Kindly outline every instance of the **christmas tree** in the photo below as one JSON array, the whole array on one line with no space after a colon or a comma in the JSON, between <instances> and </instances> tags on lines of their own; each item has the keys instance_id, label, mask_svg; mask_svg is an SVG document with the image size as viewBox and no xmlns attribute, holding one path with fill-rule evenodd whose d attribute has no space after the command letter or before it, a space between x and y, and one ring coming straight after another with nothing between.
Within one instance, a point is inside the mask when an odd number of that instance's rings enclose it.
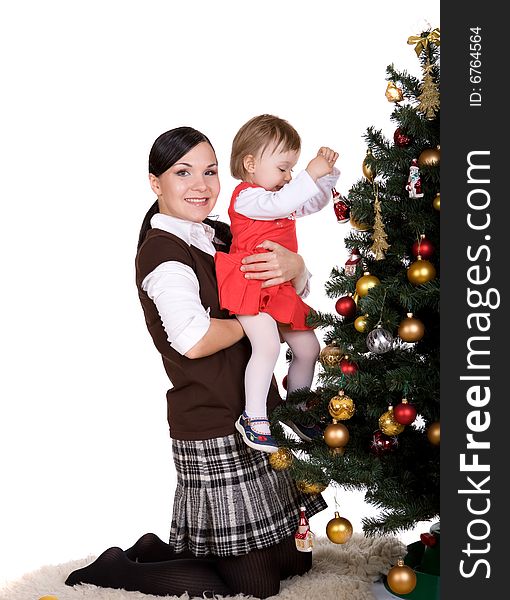
<instances>
[{"instance_id":1,"label":"christmas tree","mask_svg":"<svg viewBox=\"0 0 510 600\"><path fill-rule=\"evenodd\" d=\"M410 37L423 73L421 79L388 65L386 99L394 105L390 120L397 126L391 141L372 126L366 132L367 156L361 158L363 177L351 187L345 199L337 193L334 199L335 214L346 229L345 245L351 255L343 268L333 267L325 293L336 301L334 314L312 313L309 323L325 330L316 390L297 390L273 413L272 428L282 448L269 458L275 468L289 468L302 491L315 494L331 484L349 490L365 490L365 500L379 509L377 517L363 519L364 534L391 533L413 527L417 522L433 520L439 516L439 235L439 82L439 29ZM321 423L324 434L307 442L288 437L279 422L291 421L306 426Z\"/></svg>"}]
</instances>

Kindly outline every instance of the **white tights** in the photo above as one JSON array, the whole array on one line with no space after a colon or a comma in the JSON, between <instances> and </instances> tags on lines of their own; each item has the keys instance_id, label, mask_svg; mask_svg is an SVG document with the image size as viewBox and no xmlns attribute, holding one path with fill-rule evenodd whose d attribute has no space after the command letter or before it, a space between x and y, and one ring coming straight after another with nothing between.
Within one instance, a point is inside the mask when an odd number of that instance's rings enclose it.
<instances>
[{"instance_id":1,"label":"white tights","mask_svg":"<svg viewBox=\"0 0 510 600\"><path fill-rule=\"evenodd\" d=\"M266 400L274 370L280 351L280 333L292 352L292 357L287 376L287 395L297 389L311 386L313 379L316 361L320 350L319 342L313 330L298 331L285 328L279 330L277 322L268 314L262 312L256 315L241 315L237 316L252 346L252 355L247 365L245 375L246 413L251 417L267 418ZM269 429L257 425L256 430L262 433L269 433Z\"/></svg>"}]
</instances>

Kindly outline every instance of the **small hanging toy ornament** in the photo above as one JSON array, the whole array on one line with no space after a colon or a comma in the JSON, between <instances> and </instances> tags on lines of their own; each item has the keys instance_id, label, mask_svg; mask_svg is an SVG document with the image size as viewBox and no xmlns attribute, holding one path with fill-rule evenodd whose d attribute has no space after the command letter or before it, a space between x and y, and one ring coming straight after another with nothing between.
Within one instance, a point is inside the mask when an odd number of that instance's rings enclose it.
<instances>
[{"instance_id":1,"label":"small hanging toy ornament","mask_svg":"<svg viewBox=\"0 0 510 600\"><path fill-rule=\"evenodd\" d=\"M333 199L333 206L335 215L338 223L345 223L349 220L350 212L350 208L348 204L342 196L337 192L335 188L332 189Z\"/></svg>"},{"instance_id":2,"label":"small hanging toy ornament","mask_svg":"<svg viewBox=\"0 0 510 600\"><path fill-rule=\"evenodd\" d=\"M399 423L395 420L392 406L389 406L387 412L383 413L379 419L379 426L381 431L386 435L390 436L394 436L400 434L404 430L405 426Z\"/></svg>"},{"instance_id":3,"label":"small hanging toy ornament","mask_svg":"<svg viewBox=\"0 0 510 600\"><path fill-rule=\"evenodd\" d=\"M395 566L390 569L387 575L387 583L390 590L396 594L408 594L416 588L417 578L415 571L410 567L404 564L404 560L400 558Z\"/></svg>"},{"instance_id":4,"label":"small hanging toy ornament","mask_svg":"<svg viewBox=\"0 0 510 600\"><path fill-rule=\"evenodd\" d=\"M411 251L414 257L421 256L421 258L427 260L431 258L435 250L433 244L426 238L425 234L421 234L419 239L412 245Z\"/></svg>"},{"instance_id":5,"label":"small hanging toy ornament","mask_svg":"<svg viewBox=\"0 0 510 600\"><path fill-rule=\"evenodd\" d=\"M301 505L298 525L298 527L294 536L296 547L299 552L311 552L313 548L315 535L311 532L308 520L305 513L305 507Z\"/></svg>"},{"instance_id":6,"label":"small hanging toy ornament","mask_svg":"<svg viewBox=\"0 0 510 600\"><path fill-rule=\"evenodd\" d=\"M328 405L328 411L332 418L336 420L347 420L351 418L355 411L355 406L353 401L350 397L346 395L343 389L338 391L338 395L332 397Z\"/></svg>"},{"instance_id":7,"label":"small hanging toy ornament","mask_svg":"<svg viewBox=\"0 0 510 600\"><path fill-rule=\"evenodd\" d=\"M296 485L299 491L311 495L316 495L324 491L327 486L323 484L315 482L312 482L304 480L299 480L301 481L296 481Z\"/></svg>"},{"instance_id":8,"label":"small hanging toy ornament","mask_svg":"<svg viewBox=\"0 0 510 600\"><path fill-rule=\"evenodd\" d=\"M353 533L353 528L351 523L345 518L341 517L339 512L335 510L335 516L327 523L326 530L326 535L330 541L336 544L343 544L349 541Z\"/></svg>"},{"instance_id":9,"label":"small hanging toy ornament","mask_svg":"<svg viewBox=\"0 0 510 600\"><path fill-rule=\"evenodd\" d=\"M388 101L396 103L400 102L403 98L403 93L401 88L397 87L395 83L389 80L386 90L385 95Z\"/></svg>"},{"instance_id":10,"label":"small hanging toy ornament","mask_svg":"<svg viewBox=\"0 0 510 600\"><path fill-rule=\"evenodd\" d=\"M361 260L361 256L358 248L353 248L350 255L345 263L344 271L347 276L352 276L356 274L356 268L358 264L359 264Z\"/></svg>"},{"instance_id":11,"label":"small hanging toy ornament","mask_svg":"<svg viewBox=\"0 0 510 600\"><path fill-rule=\"evenodd\" d=\"M394 133L394 143L397 147L404 148L409 146L412 142L412 138L409 136L405 135L401 129L397 128Z\"/></svg>"},{"instance_id":12,"label":"small hanging toy ornament","mask_svg":"<svg viewBox=\"0 0 510 600\"><path fill-rule=\"evenodd\" d=\"M407 317L400 322L398 331L398 335L402 341L409 343L417 342L423 338L425 331L422 321L414 317L413 318L413 313L407 313Z\"/></svg>"},{"instance_id":13,"label":"small hanging toy ornament","mask_svg":"<svg viewBox=\"0 0 510 600\"><path fill-rule=\"evenodd\" d=\"M378 195L378 186L374 181L374 188L375 200L374 204L375 212L374 227L372 237L373 243L370 249L374 254L376 260L383 260L385 257L385 253L391 245L387 243L387 235L384 228L381 211L381 204Z\"/></svg>"},{"instance_id":14,"label":"small hanging toy ornament","mask_svg":"<svg viewBox=\"0 0 510 600\"><path fill-rule=\"evenodd\" d=\"M409 404L407 399L403 397L402 401L393 408L393 417L396 422L404 426L409 425L415 421L417 415L417 411L415 407L411 404Z\"/></svg>"},{"instance_id":15,"label":"small hanging toy ornament","mask_svg":"<svg viewBox=\"0 0 510 600\"><path fill-rule=\"evenodd\" d=\"M394 339L391 333L383 327L381 323L378 323L374 329L367 335L366 344L370 351L376 354L382 354L387 352L392 349Z\"/></svg>"},{"instance_id":16,"label":"small hanging toy ornament","mask_svg":"<svg viewBox=\"0 0 510 600\"><path fill-rule=\"evenodd\" d=\"M323 366L331 368L337 366L344 355L344 353L339 347L334 344L329 344L320 351L319 358L320 361Z\"/></svg>"},{"instance_id":17,"label":"small hanging toy ornament","mask_svg":"<svg viewBox=\"0 0 510 600\"><path fill-rule=\"evenodd\" d=\"M407 275L408 279L412 284L417 285L423 284L434 279L436 276L436 270L433 264L427 260L423 260L419 254L417 260L410 265L407 270Z\"/></svg>"},{"instance_id":18,"label":"small hanging toy ornament","mask_svg":"<svg viewBox=\"0 0 510 600\"><path fill-rule=\"evenodd\" d=\"M357 331L361 333L365 332L368 326L368 320L367 322L368 315L366 314L360 316L356 318L354 322L354 326Z\"/></svg>"},{"instance_id":19,"label":"small hanging toy ornament","mask_svg":"<svg viewBox=\"0 0 510 600\"><path fill-rule=\"evenodd\" d=\"M373 454L377 456L381 456L388 453L397 448L399 444L397 436L389 436L385 434L380 430L376 430L373 434L370 445L370 450Z\"/></svg>"},{"instance_id":20,"label":"small hanging toy ornament","mask_svg":"<svg viewBox=\"0 0 510 600\"><path fill-rule=\"evenodd\" d=\"M358 370L357 364L349 359L349 355L346 355L340 360L339 365L340 369L343 375L350 376L355 374Z\"/></svg>"},{"instance_id":21,"label":"small hanging toy ornament","mask_svg":"<svg viewBox=\"0 0 510 600\"><path fill-rule=\"evenodd\" d=\"M348 295L340 298L336 301L335 305L335 309L338 314L346 318L351 318L355 316L357 308L356 303L353 298L352 294L348 294Z\"/></svg>"},{"instance_id":22,"label":"small hanging toy ornament","mask_svg":"<svg viewBox=\"0 0 510 600\"><path fill-rule=\"evenodd\" d=\"M364 175L368 181L373 182L375 175L375 167L373 166L374 158L372 153L370 149L368 149L365 157L362 164L362 170Z\"/></svg>"},{"instance_id":23,"label":"small hanging toy ornament","mask_svg":"<svg viewBox=\"0 0 510 600\"><path fill-rule=\"evenodd\" d=\"M433 120L440 107L440 97L437 84L434 80L432 74L433 68L430 62L430 52L429 43L440 47L440 30L437 28L419 36L409 36L407 44L415 44L415 52L419 58L423 51L427 53L425 62L422 67L424 76L421 86L421 93L418 97L419 104L418 109L428 120Z\"/></svg>"},{"instance_id":24,"label":"small hanging toy ornament","mask_svg":"<svg viewBox=\"0 0 510 600\"><path fill-rule=\"evenodd\" d=\"M427 437L430 443L439 447L440 443L440 422L433 422L426 430Z\"/></svg>"},{"instance_id":25,"label":"small hanging toy ornament","mask_svg":"<svg viewBox=\"0 0 510 600\"><path fill-rule=\"evenodd\" d=\"M292 453L289 449L284 447L280 447L276 452L270 454L269 458L269 462L272 468L278 471L288 469L292 464L294 457Z\"/></svg>"},{"instance_id":26,"label":"small hanging toy ornament","mask_svg":"<svg viewBox=\"0 0 510 600\"><path fill-rule=\"evenodd\" d=\"M371 288L381 283L379 279L375 276L369 273L371 272L365 271L362 277L357 281L356 286L356 293L361 297L365 297L368 293Z\"/></svg>"},{"instance_id":27,"label":"small hanging toy ornament","mask_svg":"<svg viewBox=\"0 0 510 600\"><path fill-rule=\"evenodd\" d=\"M341 423L338 423L336 419L333 419L333 422L326 427L324 431L324 441L334 454L343 455L345 446L349 439L349 432L346 426Z\"/></svg>"},{"instance_id":28,"label":"small hanging toy ornament","mask_svg":"<svg viewBox=\"0 0 510 600\"><path fill-rule=\"evenodd\" d=\"M407 190L410 198L414 199L418 198L422 198L424 194L422 190L422 185L420 173L417 161L416 159L413 159L410 167L409 174L406 186L406 190Z\"/></svg>"},{"instance_id":29,"label":"small hanging toy ornament","mask_svg":"<svg viewBox=\"0 0 510 600\"><path fill-rule=\"evenodd\" d=\"M434 209L439 212L440 210L440 193L438 192L434 199L432 204Z\"/></svg>"},{"instance_id":30,"label":"small hanging toy ornament","mask_svg":"<svg viewBox=\"0 0 510 600\"><path fill-rule=\"evenodd\" d=\"M419 156L417 161L420 168L425 166L430 167L437 167L440 163L440 145L437 145L436 148L431 148L423 150Z\"/></svg>"}]
</instances>

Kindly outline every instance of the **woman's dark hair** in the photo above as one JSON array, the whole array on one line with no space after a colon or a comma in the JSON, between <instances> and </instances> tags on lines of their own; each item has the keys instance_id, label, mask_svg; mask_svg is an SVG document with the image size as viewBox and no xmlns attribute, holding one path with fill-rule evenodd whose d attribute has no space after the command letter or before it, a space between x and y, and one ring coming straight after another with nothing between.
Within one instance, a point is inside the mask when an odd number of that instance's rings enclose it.
<instances>
[{"instance_id":1,"label":"woman's dark hair","mask_svg":"<svg viewBox=\"0 0 510 600\"><path fill-rule=\"evenodd\" d=\"M149 159L148 168L150 173L158 177L173 165L193 148L201 142L206 142L212 145L209 139L202 133L190 127L178 127L161 134L154 142L149 154ZM137 248L139 249L145 238L148 230L150 229L150 220L154 214L159 213L158 201L156 200L145 215L140 231Z\"/></svg>"}]
</instances>

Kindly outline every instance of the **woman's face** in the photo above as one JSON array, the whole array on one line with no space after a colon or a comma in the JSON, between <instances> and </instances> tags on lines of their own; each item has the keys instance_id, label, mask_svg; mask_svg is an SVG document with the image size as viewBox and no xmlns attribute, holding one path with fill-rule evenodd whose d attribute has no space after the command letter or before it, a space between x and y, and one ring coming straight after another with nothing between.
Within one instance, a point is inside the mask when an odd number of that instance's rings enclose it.
<instances>
[{"instance_id":1,"label":"woman's face","mask_svg":"<svg viewBox=\"0 0 510 600\"><path fill-rule=\"evenodd\" d=\"M202 222L213 209L216 203L220 189L217 161L215 154L211 146L206 142L201 142L193 148L166 171L158 177L149 174L151 188L158 197L160 213L195 222Z\"/></svg>"}]
</instances>

